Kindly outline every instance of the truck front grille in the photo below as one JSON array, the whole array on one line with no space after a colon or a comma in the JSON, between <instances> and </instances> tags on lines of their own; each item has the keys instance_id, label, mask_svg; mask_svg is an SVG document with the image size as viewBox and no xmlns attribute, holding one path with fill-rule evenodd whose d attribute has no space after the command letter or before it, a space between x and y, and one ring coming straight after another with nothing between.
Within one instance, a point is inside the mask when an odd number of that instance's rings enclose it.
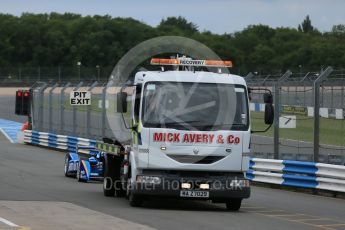
<instances>
[{"instance_id":1,"label":"truck front grille","mask_svg":"<svg viewBox=\"0 0 345 230\"><path fill-rule=\"evenodd\" d=\"M186 155L178 155L170 154L166 156L168 156L174 160L181 163L198 164L211 164L220 160L224 158L226 156L204 156Z\"/></svg>"}]
</instances>

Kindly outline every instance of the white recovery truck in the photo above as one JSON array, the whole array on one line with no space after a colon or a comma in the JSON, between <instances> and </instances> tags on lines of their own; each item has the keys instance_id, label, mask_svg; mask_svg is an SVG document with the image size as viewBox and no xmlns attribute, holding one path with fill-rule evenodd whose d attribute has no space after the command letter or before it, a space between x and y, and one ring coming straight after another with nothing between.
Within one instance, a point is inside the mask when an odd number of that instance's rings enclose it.
<instances>
[{"instance_id":1,"label":"white recovery truck","mask_svg":"<svg viewBox=\"0 0 345 230\"><path fill-rule=\"evenodd\" d=\"M134 83L129 86L133 92L129 95L125 85L117 95L117 113L130 116L131 122L129 129L131 136L130 144L107 151L105 146L100 145L101 149L106 152L104 162L104 195L109 196L127 196L131 206L140 206L142 202L154 196L210 200L216 203L225 203L228 210L239 210L242 199L250 197L250 186L245 174L249 166L249 159L251 132L249 108L249 91L243 77L227 73L221 73L221 68L227 68L233 64L229 61L193 60L187 58L167 59L161 59L153 58L150 64L162 66L160 71L140 71L135 74ZM272 94L268 93L264 95L266 105L265 118L265 124L273 124ZM217 72L201 71L195 70L202 67L219 68ZM174 66L174 71L164 71L165 64ZM103 141L114 145L112 140L107 139Z\"/></svg>"}]
</instances>

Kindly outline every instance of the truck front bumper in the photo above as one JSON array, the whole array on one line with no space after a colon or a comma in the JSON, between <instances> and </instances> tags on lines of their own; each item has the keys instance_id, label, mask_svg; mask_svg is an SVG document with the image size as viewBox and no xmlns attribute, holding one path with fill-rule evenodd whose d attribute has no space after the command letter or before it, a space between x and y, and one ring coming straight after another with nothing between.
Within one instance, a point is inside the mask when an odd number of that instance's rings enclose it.
<instances>
[{"instance_id":1,"label":"truck front bumper","mask_svg":"<svg viewBox=\"0 0 345 230\"><path fill-rule=\"evenodd\" d=\"M249 181L244 178L243 174L229 174L217 176L189 176L166 174L149 173L149 174L138 175L132 191L138 195L147 196L170 197L176 197L187 198L185 197L181 197L181 191L208 191L208 197L190 197L190 199L203 199L212 200L216 202L220 202L235 198L250 198L250 192Z\"/></svg>"}]
</instances>

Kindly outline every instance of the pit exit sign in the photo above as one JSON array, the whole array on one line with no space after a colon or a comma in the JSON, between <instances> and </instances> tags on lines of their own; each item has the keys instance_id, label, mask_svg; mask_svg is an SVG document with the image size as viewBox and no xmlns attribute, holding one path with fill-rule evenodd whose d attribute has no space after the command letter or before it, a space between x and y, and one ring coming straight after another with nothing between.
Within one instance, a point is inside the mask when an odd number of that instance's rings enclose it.
<instances>
[{"instance_id":1,"label":"pit exit sign","mask_svg":"<svg viewBox=\"0 0 345 230\"><path fill-rule=\"evenodd\" d=\"M91 105L91 92L87 91L71 91L70 94L70 105Z\"/></svg>"}]
</instances>

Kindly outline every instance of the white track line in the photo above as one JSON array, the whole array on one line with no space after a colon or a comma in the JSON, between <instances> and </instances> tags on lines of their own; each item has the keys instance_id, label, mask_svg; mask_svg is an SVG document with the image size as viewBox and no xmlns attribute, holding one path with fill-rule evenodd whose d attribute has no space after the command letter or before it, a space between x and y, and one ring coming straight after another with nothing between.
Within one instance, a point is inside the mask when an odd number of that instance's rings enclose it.
<instances>
[{"instance_id":1,"label":"white track line","mask_svg":"<svg viewBox=\"0 0 345 230\"><path fill-rule=\"evenodd\" d=\"M11 143L15 143L15 142L1 127L0 130L3 134Z\"/></svg>"},{"instance_id":2,"label":"white track line","mask_svg":"<svg viewBox=\"0 0 345 230\"><path fill-rule=\"evenodd\" d=\"M0 222L2 222L7 225L11 227L19 227L19 226L8 220L1 217L0 218Z\"/></svg>"}]
</instances>

